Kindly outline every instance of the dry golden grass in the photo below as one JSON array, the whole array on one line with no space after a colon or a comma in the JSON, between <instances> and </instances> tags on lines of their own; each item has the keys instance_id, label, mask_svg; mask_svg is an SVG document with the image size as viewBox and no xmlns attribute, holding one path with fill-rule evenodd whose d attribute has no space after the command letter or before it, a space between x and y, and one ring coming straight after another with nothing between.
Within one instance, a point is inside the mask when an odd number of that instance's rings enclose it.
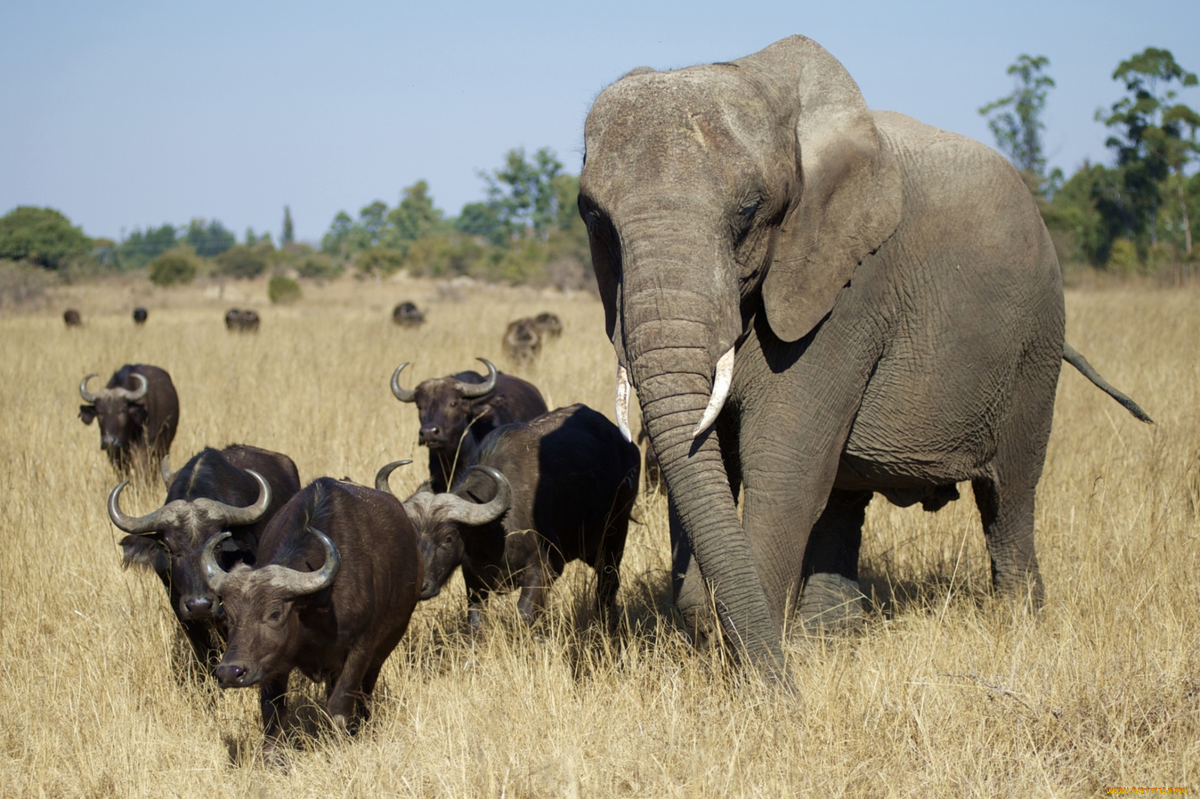
<instances>
[{"instance_id":1,"label":"dry golden grass","mask_svg":"<svg viewBox=\"0 0 1200 799\"><path fill-rule=\"evenodd\" d=\"M385 667L371 722L355 740L338 740L321 723L317 690L294 676L297 739L284 772L260 765L258 695L175 678L180 636L156 577L124 571L103 501L116 480L99 450L98 433L76 421L79 378L132 362L155 363L171 372L181 397L182 421L173 449L176 467L202 446L244 442L288 452L306 482L325 474L369 483L378 465L403 456L418 462L393 477L397 493L414 488L423 475L415 411L391 398L386 381L399 360L411 360L405 383L470 367L476 354L497 358L505 321L547 309L561 314L566 330L523 375L541 386L552 407L582 400L610 415L614 361L596 301L507 290L450 288L418 281L360 284L348 279L308 292L297 307L271 309L262 282L163 292L133 279L57 289L54 308L0 319L0 456L5 464L0 510L0 794L16 796L780 796L1080 796L1128 785L1200 787L1200 562L1197 538L1200 353L1196 290L1071 292L1068 337L1109 379L1143 403L1159 425L1143 427L1068 367L1064 370L1036 519L1047 606L1034 617L988 599L987 552L970 495L936 515L872 503L864 540L864 573L878 603L860 635L789 644L798 697L729 682L717 654L692 652L670 619L665 504L654 498L630 534L620 602L628 620L615 640L590 623L588 571L573 567L556 586L544 626L530 633L511 620L512 597L494 603L491 624L474 642L464 631L465 599L460 579L416 613L408 635ZM256 306L264 319L258 336L227 336L220 317L232 305ZM428 324L415 332L392 327L389 309L402 298L428 307ZM162 500L162 488L152 482L128 493L128 510L145 513ZM64 330L60 311L71 304L84 312L85 329ZM128 312L137 303L151 308L149 325L135 330Z\"/></svg>"}]
</instances>

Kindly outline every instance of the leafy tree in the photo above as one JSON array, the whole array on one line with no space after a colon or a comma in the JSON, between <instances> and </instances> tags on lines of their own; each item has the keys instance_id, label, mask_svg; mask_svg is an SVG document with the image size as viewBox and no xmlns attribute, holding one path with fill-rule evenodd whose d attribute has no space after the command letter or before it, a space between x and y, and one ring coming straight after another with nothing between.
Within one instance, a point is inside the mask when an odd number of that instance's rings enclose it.
<instances>
[{"instance_id":1,"label":"leafy tree","mask_svg":"<svg viewBox=\"0 0 1200 799\"><path fill-rule=\"evenodd\" d=\"M1012 93L980 108L979 113L988 118L989 127L995 136L999 148L1021 171L1043 178L1046 164L1042 134L1045 128L1042 117L1049 89L1055 86L1054 80L1042 72L1050 63L1046 56L1032 57L1024 53L1007 70L1007 74L1015 76L1016 85Z\"/></svg>"},{"instance_id":2,"label":"leafy tree","mask_svg":"<svg viewBox=\"0 0 1200 799\"><path fill-rule=\"evenodd\" d=\"M305 254L296 266L297 273L300 277L314 279L331 279L336 277L344 271L343 265L332 258L328 254L310 252Z\"/></svg>"},{"instance_id":3,"label":"leafy tree","mask_svg":"<svg viewBox=\"0 0 1200 799\"><path fill-rule=\"evenodd\" d=\"M281 239L281 243L286 244L294 243L294 227L292 218L290 212L290 207L285 204L283 225Z\"/></svg>"},{"instance_id":4,"label":"leafy tree","mask_svg":"<svg viewBox=\"0 0 1200 799\"><path fill-rule=\"evenodd\" d=\"M404 266L404 254L397 249L384 247L371 247L362 250L355 256L355 264L361 274L368 275L380 275L384 277L391 276Z\"/></svg>"},{"instance_id":5,"label":"leafy tree","mask_svg":"<svg viewBox=\"0 0 1200 799\"><path fill-rule=\"evenodd\" d=\"M57 210L30 206L20 206L0 218L0 258L15 260L25 260L46 268L57 269L71 256L87 254L92 248L92 241L77 227L72 225L67 217Z\"/></svg>"},{"instance_id":6,"label":"leafy tree","mask_svg":"<svg viewBox=\"0 0 1200 799\"><path fill-rule=\"evenodd\" d=\"M150 227L144 232L137 228L118 246L118 259L122 268L129 269L141 268L163 253L177 246L178 236L175 226L168 224L164 224L157 228Z\"/></svg>"},{"instance_id":7,"label":"leafy tree","mask_svg":"<svg viewBox=\"0 0 1200 799\"><path fill-rule=\"evenodd\" d=\"M417 183L403 190L404 197L396 208L387 213L386 220L391 229L391 237L401 250L406 250L408 245L425 236L431 235L441 230L444 226L442 212L434 207L432 198L428 194L428 183L420 179Z\"/></svg>"},{"instance_id":8,"label":"leafy tree","mask_svg":"<svg viewBox=\"0 0 1200 799\"><path fill-rule=\"evenodd\" d=\"M237 245L215 257L214 261L217 273L240 279L256 277L266 271L268 264L268 259L265 251L257 244L253 246ZM269 237L266 242L269 246Z\"/></svg>"},{"instance_id":9,"label":"leafy tree","mask_svg":"<svg viewBox=\"0 0 1200 799\"><path fill-rule=\"evenodd\" d=\"M344 257L347 253L353 225L353 219L344 211L339 211L332 222L329 231L323 236L321 250L327 254Z\"/></svg>"},{"instance_id":10,"label":"leafy tree","mask_svg":"<svg viewBox=\"0 0 1200 799\"><path fill-rule=\"evenodd\" d=\"M383 202L378 200L360 209L358 226L365 235L365 246L378 246L387 224L387 205Z\"/></svg>"},{"instance_id":11,"label":"leafy tree","mask_svg":"<svg viewBox=\"0 0 1200 799\"><path fill-rule=\"evenodd\" d=\"M1195 157L1195 151L1184 144L1183 130L1195 116L1191 109L1172 102L1176 98L1175 83L1184 88L1197 85L1197 76L1177 64L1170 50L1150 47L1120 63L1113 74L1113 79L1124 83L1128 95L1112 105L1109 112L1097 111L1097 119L1116 132L1106 140L1106 145L1116 153L1118 166L1122 171L1124 194L1121 200L1126 233L1139 239L1148 232L1151 246L1157 244L1157 214L1162 201L1161 186L1176 164L1181 179L1184 166ZM1193 124L1191 137L1194 143L1195 128Z\"/></svg>"},{"instance_id":12,"label":"leafy tree","mask_svg":"<svg viewBox=\"0 0 1200 799\"><path fill-rule=\"evenodd\" d=\"M490 204L477 202L464 205L460 214L453 222L453 227L464 234L482 237L492 244L498 246L502 246L511 238L511 234L506 224L500 217L500 212L498 208Z\"/></svg>"},{"instance_id":13,"label":"leafy tree","mask_svg":"<svg viewBox=\"0 0 1200 799\"><path fill-rule=\"evenodd\" d=\"M206 224L204 219L193 217L184 236L184 243L192 247L198 256L208 258L221 254L235 245L236 241L234 234L225 229L220 221L214 220Z\"/></svg>"},{"instance_id":14,"label":"leafy tree","mask_svg":"<svg viewBox=\"0 0 1200 799\"><path fill-rule=\"evenodd\" d=\"M193 281L198 270L197 259L193 250L189 247L178 247L163 253L149 263L149 278L156 285L164 287L174 285L187 284Z\"/></svg>"},{"instance_id":15,"label":"leafy tree","mask_svg":"<svg viewBox=\"0 0 1200 799\"><path fill-rule=\"evenodd\" d=\"M559 197L554 188L553 181L564 168L551 149L545 146L536 152L532 162L527 160L524 148L517 148L507 152L505 166L489 174L480 172L481 176L488 185L488 204L493 207L510 236L531 230L537 238L544 239L548 232L558 221Z\"/></svg>"}]
</instances>

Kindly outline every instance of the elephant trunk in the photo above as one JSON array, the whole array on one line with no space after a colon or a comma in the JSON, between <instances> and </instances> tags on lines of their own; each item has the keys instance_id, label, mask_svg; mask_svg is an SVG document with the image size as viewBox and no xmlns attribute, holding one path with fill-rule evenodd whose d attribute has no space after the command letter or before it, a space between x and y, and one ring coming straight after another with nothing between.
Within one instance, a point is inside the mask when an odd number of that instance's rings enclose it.
<instances>
[{"instance_id":1,"label":"elephant trunk","mask_svg":"<svg viewBox=\"0 0 1200 799\"><path fill-rule=\"evenodd\" d=\"M780 629L774 620L753 559L750 544L741 525L715 431L697 431L713 396L718 360L733 366L725 355L732 350L740 322L735 285L696 286L695 271L682 268L682 259L656 259L653 264L637 263L627 251L622 320L626 359L642 406L643 414L669 491L724 630L743 664L774 682L788 682L782 655ZM637 286L637 276L655 276L649 285ZM730 274L730 269L714 268L708 275ZM669 279L674 271L681 277L677 282Z\"/></svg>"}]
</instances>

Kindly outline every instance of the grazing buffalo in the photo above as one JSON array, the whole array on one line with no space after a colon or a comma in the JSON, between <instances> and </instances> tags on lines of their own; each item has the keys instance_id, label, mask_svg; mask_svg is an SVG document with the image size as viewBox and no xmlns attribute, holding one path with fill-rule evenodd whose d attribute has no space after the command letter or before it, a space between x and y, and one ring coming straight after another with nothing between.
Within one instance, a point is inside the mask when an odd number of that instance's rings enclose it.
<instances>
[{"instance_id":1,"label":"grazing buffalo","mask_svg":"<svg viewBox=\"0 0 1200 799\"><path fill-rule=\"evenodd\" d=\"M508 423L528 421L547 411L541 392L529 382L498 372L489 360L478 358L489 370L486 378L472 371L465 371L449 377L425 380L412 391L401 388L398 377L409 362L401 363L392 376L391 389L396 398L405 403L416 403L421 423L418 443L428 448L431 485L435 492L444 492L452 482L453 475L472 459L480 441L495 428Z\"/></svg>"},{"instance_id":2,"label":"grazing buffalo","mask_svg":"<svg viewBox=\"0 0 1200 799\"><path fill-rule=\"evenodd\" d=\"M423 312L419 310L415 304L410 301L405 301L394 307L392 314L392 320L394 324L403 327L419 327L424 321L425 316Z\"/></svg>"},{"instance_id":3,"label":"grazing buffalo","mask_svg":"<svg viewBox=\"0 0 1200 799\"><path fill-rule=\"evenodd\" d=\"M417 529L426 572L420 598L433 598L461 562L468 595L468 620L474 628L480 624L480 610L490 592L520 589L518 609L527 623L535 621L544 604L547 591L569 561L584 560L597 574L597 602L601 613L608 615L616 596L630 513L636 500L641 453L604 415L579 404L551 411L530 422L499 427L482 444L476 460L450 493L435 493L424 485L403 504ZM387 491L387 478L396 464L387 464L376 476L376 488Z\"/></svg>"},{"instance_id":4,"label":"grazing buffalo","mask_svg":"<svg viewBox=\"0 0 1200 799\"><path fill-rule=\"evenodd\" d=\"M296 667L312 680L326 680L327 710L337 726L345 729L370 713L366 705L383 664L403 636L419 595L424 572L415 532L400 502L386 493L330 478L320 478L301 491L273 518L260 540L257 565L239 564L228 570L221 565L216 552L230 533L222 532L205 545L202 559L206 580L225 606L229 622L229 646L215 673L222 688L260 686L262 715L267 748L273 750L282 732L289 673Z\"/></svg>"},{"instance_id":5,"label":"grazing buffalo","mask_svg":"<svg viewBox=\"0 0 1200 799\"><path fill-rule=\"evenodd\" d=\"M506 329L502 344L503 350L509 359L515 362L532 361L541 351L543 336L539 327L532 318L522 318L509 323Z\"/></svg>"},{"instance_id":6,"label":"grazing buffalo","mask_svg":"<svg viewBox=\"0 0 1200 799\"><path fill-rule=\"evenodd\" d=\"M260 320L258 314L254 311L245 309L241 310L235 308L228 310L225 316L225 325L228 331L235 332L258 332Z\"/></svg>"},{"instance_id":7,"label":"grazing buffalo","mask_svg":"<svg viewBox=\"0 0 1200 799\"><path fill-rule=\"evenodd\" d=\"M152 569L161 578L198 663L210 671L215 667L226 633L225 615L217 597L205 583L200 561L203 545L215 534L228 530L231 537L223 544L219 557L227 569L239 561L253 564L260 535L276 512L300 490L299 474L292 460L286 455L246 445L232 445L220 450L205 448L173 475L169 474L163 458L163 473L169 489L164 506L143 517L128 516L120 510L119 496L127 482L123 482L110 493L108 508L112 523L128 534L119 542L124 552L123 565Z\"/></svg>"},{"instance_id":8,"label":"grazing buffalo","mask_svg":"<svg viewBox=\"0 0 1200 799\"><path fill-rule=\"evenodd\" d=\"M561 336L563 325L561 320L556 314L549 312L543 312L534 317L534 323L542 334L544 338L557 338Z\"/></svg>"},{"instance_id":9,"label":"grazing buffalo","mask_svg":"<svg viewBox=\"0 0 1200 799\"><path fill-rule=\"evenodd\" d=\"M140 326L146 323L148 316L148 311L143 307L138 307L133 310L132 315L133 321Z\"/></svg>"},{"instance_id":10,"label":"grazing buffalo","mask_svg":"<svg viewBox=\"0 0 1200 799\"><path fill-rule=\"evenodd\" d=\"M64 324L68 327L77 327L82 326L82 319L79 311L72 309L67 309L63 314Z\"/></svg>"},{"instance_id":11,"label":"grazing buffalo","mask_svg":"<svg viewBox=\"0 0 1200 799\"><path fill-rule=\"evenodd\" d=\"M101 445L118 474L127 474L134 468L143 468L148 460L155 464L168 454L179 421L179 404L175 388L168 373L156 366L126 364L113 374L105 388L93 393L87 389L87 383L96 373L86 375L79 387L80 395L87 404L81 406L79 415L84 424L91 424L98 416L101 435Z\"/></svg>"}]
</instances>

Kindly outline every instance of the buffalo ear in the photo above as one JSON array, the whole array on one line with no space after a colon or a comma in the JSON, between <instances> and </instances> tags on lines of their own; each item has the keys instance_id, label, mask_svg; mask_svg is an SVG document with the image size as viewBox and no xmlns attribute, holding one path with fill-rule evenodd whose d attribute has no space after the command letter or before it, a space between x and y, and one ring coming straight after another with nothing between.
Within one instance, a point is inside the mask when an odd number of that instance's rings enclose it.
<instances>
[{"instance_id":1,"label":"buffalo ear","mask_svg":"<svg viewBox=\"0 0 1200 799\"><path fill-rule=\"evenodd\" d=\"M151 569L161 576L167 573L170 567L166 550L163 544L155 537L139 535L126 535L119 543L124 552L123 566L127 567L134 566Z\"/></svg>"},{"instance_id":2,"label":"buffalo ear","mask_svg":"<svg viewBox=\"0 0 1200 799\"><path fill-rule=\"evenodd\" d=\"M765 85L773 88L787 114L782 122L794 131L796 159L794 181L800 191L781 227L774 258L761 290L769 326L780 339L790 342L805 336L830 312L840 290L847 284L858 264L894 233L901 216L901 180L898 166L884 144L857 85L838 61L812 40L794 35L736 63L759 72Z\"/></svg>"},{"instance_id":3,"label":"buffalo ear","mask_svg":"<svg viewBox=\"0 0 1200 799\"><path fill-rule=\"evenodd\" d=\"M81 405L80 410L79 417L85 425L90 425L96 417L97 413L94 405Z\"/></svg>"}]
</instances>

